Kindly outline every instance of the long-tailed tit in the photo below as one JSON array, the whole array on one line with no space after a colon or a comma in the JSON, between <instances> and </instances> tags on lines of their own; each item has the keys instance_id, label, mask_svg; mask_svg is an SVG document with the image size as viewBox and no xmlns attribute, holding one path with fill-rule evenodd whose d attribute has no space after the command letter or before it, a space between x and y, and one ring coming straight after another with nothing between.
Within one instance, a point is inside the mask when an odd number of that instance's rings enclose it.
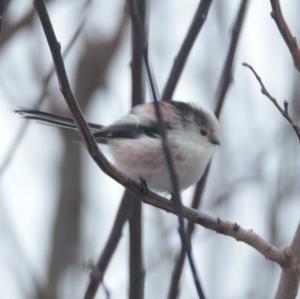
<instances>
[{"instance_id":1,"label":"long-tailed tit","mask_svg":"<svg viewBox=\"0 0 300 299\"><path fill-rule=\"evenodd\" d=\"M172 186L161 143L159 125L155 115L155 106L151 103L135 106L128 115L120 119L108 126L103 126L92 123L88 123L97 141L98 142L109 146L115 161L116 166L127 176L138 182L144 180L149 188L159 191L172 191ZM219 145L219 124L214 114L208 110L198 108L191 104L173 101L169 103L163 102L160 103L160 110L166 126L169 145L178 177L179 183L179 188L183 190L187 188L200 179L217 145ZM73 121L74 120L39 111L27 109L23 109L15 111L24 117L29 119L33 119L44 123L72 129L77 129Z\"/></svg>"}]
</instances>

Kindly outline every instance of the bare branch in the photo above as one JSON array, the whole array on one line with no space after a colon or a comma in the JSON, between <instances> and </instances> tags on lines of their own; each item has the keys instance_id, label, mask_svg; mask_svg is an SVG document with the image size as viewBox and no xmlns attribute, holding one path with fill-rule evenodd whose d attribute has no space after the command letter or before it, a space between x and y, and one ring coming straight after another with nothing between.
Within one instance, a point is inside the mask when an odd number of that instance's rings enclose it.
<instances>
[{"instance_id":1,"label":"bare branch","mask_svg":"<svg viewBox=\"0 0 300 299\"><path fill-rule=\"evenodd\" d=\"M298 292L300 279L300 223L299 223L291 245L290 247L286 249L287 257L288 261L286 266L282 270L280 282L277 291L275 299L292 299L296 298Z\"/></svg>"},{"instance_id":2,"label":"bare branch","mask_svg":"<svg viewBox=\"0 0 300 299\"><path fill-rule=\"evenodd\" d=\"M286 100L284 103L284 107L282 108L276 99L269 92L266 88L261 78L250 64L246 63L243 63L243 67L244 66L250 69L256 78L261 88L261 93L267 97L275 106L277 109L281 114L289 123L295 132L300 144L300 127L297 125L295 123L291 117L288 110L288 103Z\"/></svg>"},{"instance_id":3,"label":"bare branch","mask_svg":"<svg viewBox=\"0 0 300 299\"><path fill-rule=\"evenodd\" d=\"M292 56L294 63L294 64L298 71L300 71L300 49L297 43L297 39L294 37L289 28L283 16L281 9L279 0L270 0L272 8L272 10L271 15L275 22Z\"/></svg>"},{"instance_id":4,"label":"bare branch","mask_svg":"<svg viewBox=\"0 0 300 299\"><path fill-rule=\"evenodd\" d=\"M143 256L143 237L142 230L143 224L142 219L142 204L140 200L133 202L132 212L129 218L129 278L129 299L144 299L145 272ZM139 32L140 28L137 28L137 24L131 21L132 25L131 27L132 37L132 52L131 75L131 84L132 88L131 93L131 100L132 106L143 103L145 100L145 81L143 59L143 48L139 38ZM137 0L137 7L141 22L142 30L146 33L146 0Z\"/></svg>"},{"instance_id":5,"label":"bare branch","mask_svg":"<svg viewBox=\"0 0 300 299\"><path fill-rule=\"evenodd\" d=\"M228 89L232 81L232 71L234 59L238 43L239 38L243 23L246 13L247 8L248 0L242 0L238 12L235 22L233 27L231 40L221 76L217 94L217 102L215 110L215 115L219 118L224 102ZM171 299L176 298L178 293L179 287L179 282L182 272L185 259L184 258L183 249L182 247L174 269L170 286L169 291L168 298ZM205 188L206 183L210 168L210 163L206 169L202 177L196 186L192 202L192 208L198 209L201 201L203 192ZM187 233L190 237L193 233L194 229L194 225L192 222L188 222Z\"/></svg>"},{"instance_id":6,"label":"bare branch","mask_svg":"<svg viewBox=\"0 0 300 299\"><path fill-rule=\"evenodd\" d=\"M206 19L212 0L202 0L199 5L193 19L187 34L179 51L177 55L174 60L170 75L164 89L162 96L162 101L169 101L171 100L176 87L186 62L189 54L200 31Z\"/></svg>"},{"instance_id":7,"label":"bare branch","mask_svg":"<svg viewBox=\"0 0 300 299\"><path fill-rule=\"evenodd\" d=\"M283 267L286 263L286 257L283 251L272 245L267 242L252 230L246 230L236 223L231 222L222 220L219 218L216 219L210 216L195 209L183 206L182 215L184 218L196 224L198 224L206 228L225 235L230 236L237 240L246 243L257 250L266 258L277 263ZM177 209L166 199L154 194L149 195L141 197L144 203L150 204L171 213L178 215L179 213Z\"/></svg>"}]
</instances>

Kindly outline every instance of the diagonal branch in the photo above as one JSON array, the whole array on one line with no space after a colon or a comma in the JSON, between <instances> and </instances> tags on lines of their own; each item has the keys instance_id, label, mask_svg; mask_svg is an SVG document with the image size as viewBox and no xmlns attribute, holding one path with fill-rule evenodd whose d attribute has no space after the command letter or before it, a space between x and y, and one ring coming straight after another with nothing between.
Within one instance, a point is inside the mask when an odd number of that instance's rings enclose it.
<instances>
[{"instance_id":1,"label":"diagonal branch","mask_svg":"<svg viewBox=\"0 0 300 299\"><path fill-rule=\"evenodd\" d=\"M294 63L294 64L298 71L300 71L300 49L299 47L296 39L291 32L283 16L281 9L279 0L270 0L272 8L271 16L274 20L292 56Z\"/></svg>"},{"instance_id":2,"label":"diagonal branch","mask_svg":"<svg viewBox=\"0 0 300 299\"><path fill-rule=\"evenodd\" d=\"M224 102L228 89L232 81L232 71L234 59L243 23L247 10L248 0L242 0L238 12L235 22L233 27L231 40L221 76L218 88L217 97L217 102L215 110L215 115L219 118ZM173 271L172 278L169 290L168 298L172 299L177 297L179 289L179 283L183 268L185 259L183 248L181 248L175 267ZM192 207L198 210L202 197L206 184L207 179L210 169L210 163L206 169L202 177L198 183L197 183L192 202ZM187 234L191 237L194 231L195 226L193 222L189 222L187 228Z\"/></svg>"},{"instance_id":3,"label":"diagonal branch","mask_svg":"<svg viewBox=\"0 0 300 299\"><path fill-rule=\"evenodd\" d=\"M179 51L177 55L174 60L170 75L164 89L162 96L162 101L171 101L172 97L181 75L189 54L200 31L207 17L208 13L212 0L202 0L199 5L193 19L187 34Z\"/></svg>"},{"instance_id":4,"label":"diagonal branch","mask_svg":"<svg viewBox=\"0 0 300 299\"><path fill-rule=\"evenodd\" d=\"M287 261L284 251L280 250L275 246L270 244L252 230L248 230L243 228L238 224L212 217L206 214L195 209L183 206L182 211L180 215L191 222L198 224L206 228L214 231L218 233L232 237L238 241L241 241L256 249L258 251L267 259L277 263L282 267L286 265ZM153 194L141 197L144 202L166 211L174 214L179 215L179 212L170 201L157 195Z\"/></svg>"},{"instance_id":5,"label":"diagonal branch","mask_svg":"<svg viewBox=\"0 0 300 299\"><path fill-rule=\"evenodd\" d=\"M243 63L243 67L244 66L250 69L256 78L261 88L261 93L267 97L275 106L277 109L281 114L289 123L295 132L300 144L300 127L294 122L289 113L289 111L288 107L289 103L286 101L284 101L284 107L282 108L276 99L269 92L266 88L261 78L250 64L246 63Z\"/></svg>"}]
</instances>

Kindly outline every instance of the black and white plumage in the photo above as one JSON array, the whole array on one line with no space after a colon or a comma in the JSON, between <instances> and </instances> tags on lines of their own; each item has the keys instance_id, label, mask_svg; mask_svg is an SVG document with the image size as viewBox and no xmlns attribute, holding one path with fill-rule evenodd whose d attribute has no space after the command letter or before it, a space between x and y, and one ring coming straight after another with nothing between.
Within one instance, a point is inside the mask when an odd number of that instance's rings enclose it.
<instances>
[{"instance_id":1,"label":"black and white plumage","mask_svg":"<svg viewBox=\"0 0 300 299\"><path fill-rule=\"evenodd\" d=\"M146 181L148 188L160 191L168 191L172 192L172 185L169 176L161 143L159 125L155 115L155 106L151 103L135 106L128 115L120 119L108 126L103 126L93 123L89 123L92 132L98 142L108 144L112 153L117 167L127 176L137 181L142 179ZM178 176L180 189L185 189L201 178L206 166L219 142L219 123L213 113L209 111L184 102L160 102L160 109L162 117L166 125L169 144ZM66 118L35 110L27 109L21 109L15 111L27 119L33 119L46 124L58 126L70 129L77 129L72 119Z\"/></svg>"}]
</instances>

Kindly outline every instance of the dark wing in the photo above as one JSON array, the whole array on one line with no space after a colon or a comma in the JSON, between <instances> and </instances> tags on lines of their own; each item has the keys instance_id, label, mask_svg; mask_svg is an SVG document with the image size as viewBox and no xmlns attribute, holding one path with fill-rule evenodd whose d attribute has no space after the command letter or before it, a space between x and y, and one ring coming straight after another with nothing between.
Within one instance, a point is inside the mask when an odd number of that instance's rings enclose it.
<instances>
[{"instance_id":1,"label":"dark wing","mask_svg":"<svg viewBox=\"0 0 300 299\"><path fill-rule=\"evenodd\" d=\"M94 133L94 135L97 141L99 140L100 142L104 139L124 138L131 139L136 139L142 136L147 136L153 138L158 138L160 135L158 123L154 122L146 125L139 125L135 123L131 123L127 124L123 123L118 123L105 127Z\"/></svg>"}]
</instances>

